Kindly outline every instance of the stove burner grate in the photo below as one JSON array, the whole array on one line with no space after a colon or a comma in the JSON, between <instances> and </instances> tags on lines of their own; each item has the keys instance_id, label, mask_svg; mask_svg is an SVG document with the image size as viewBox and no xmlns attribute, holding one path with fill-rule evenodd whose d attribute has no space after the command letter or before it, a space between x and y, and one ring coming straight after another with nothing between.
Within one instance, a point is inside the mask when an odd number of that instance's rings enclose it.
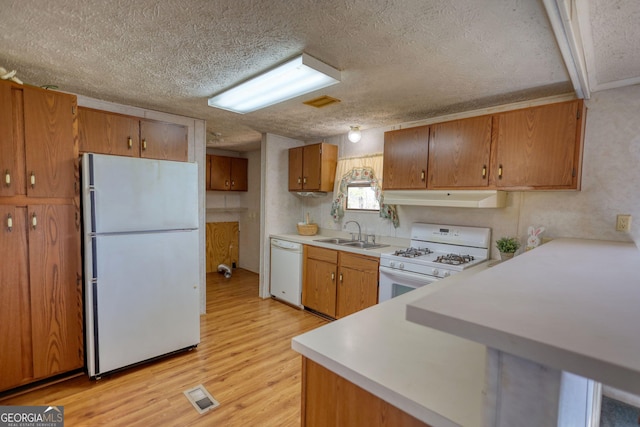
<instances>
[{"instance_id":1,"label":"stove burner grate","mask_svg":"<svg viewBox=\"0 0 640 427\"><path fill-rule=\"evenodd\" d=\"M422 256L433 253L433 251L428 248L418 248L408 247L410 248L395 251L394 255L397 256L409 258L414 258Z\"/></svg>"},{"instance_id":2,"label":"stove burner grate","mask_svg":"<svg viewBox=\"0 0 640 427\"><path fill-rule=\"evenodd\" d=\"M448 254L446 255L438 256L435 260L436 263L439 263L453 265L459 265L466 264L476 259L470 255L466 255Z\"/></svg>"}]
</instances>

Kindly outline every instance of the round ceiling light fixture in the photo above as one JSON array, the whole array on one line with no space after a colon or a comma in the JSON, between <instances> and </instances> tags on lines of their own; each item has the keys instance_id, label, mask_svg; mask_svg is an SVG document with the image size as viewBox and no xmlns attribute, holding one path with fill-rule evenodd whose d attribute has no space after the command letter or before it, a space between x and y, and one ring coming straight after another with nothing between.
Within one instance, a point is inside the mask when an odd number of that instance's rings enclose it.
<instances>
[{"instance_id":1,"label":"round ceiling light fixture","mask_svg":"<svg viewBox=\"0 0 640 427\"><path fill-rule=\"evenodd\" d=\"M362 136L361 134L360 127L358 126L351 126L351 130L348 133L348 138L352 143L356 143L360 141Z\"/></svg>"}]
</instances>

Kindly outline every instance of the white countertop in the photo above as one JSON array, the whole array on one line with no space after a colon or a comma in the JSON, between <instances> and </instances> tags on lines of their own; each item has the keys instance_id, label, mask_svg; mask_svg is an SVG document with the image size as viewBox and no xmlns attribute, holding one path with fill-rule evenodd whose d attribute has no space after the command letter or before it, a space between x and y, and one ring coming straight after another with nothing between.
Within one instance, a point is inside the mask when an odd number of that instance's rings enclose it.
<instances>
[{"instance_id":1,"label":"white countertop","mask_svg":"<svg viewBox=\"0 0 640 427\"><path fill-rule=\"evenodd\" d=\"M465 338L559 369L580 375L640 395L640 252L633 243L572 239L557 239L505 262L474 275L452 286L448 286L439 292L416 299L408 304L406 314L411 321Z\"/></svg>"},{"instance_id":2,"label":"white countertop","mask_svg":"<svg viewBox=\"0 0 640 427\"><path fill-rule=\"evenodd\" d=\"M297 243L312 245L325 248L361 254L379 258L381 254L395 252L393 251L404 249L409 245L409 239L394 239L394 242L387 243L384 239L377 241L377 243L386 244L389 246L371 249L363 249L329 243L318 242L315 240L337 237L332 235L322 235L306 236L295 234L271 234L269 238L276 238ZM398 244L401 240L402 244Z\"/></svg>"},{"instance_id":3,"label":"white countertop","mask_svg":"<svg viewBox=\"0 0 640 427\"><path fill-rule=\"evenodd\" d=\"M468 270L450 278L434 283L341 319L294 338L292 342L292 348L312 360L415 417L435 427L452 426L478 427L483 425L483 394L485 390L485 366L487 355L485 346L409 322L405 318L406 305L449 286L449 283L461 283L471 274ZM473 268L476 272L485 268L487 264Z\"/></svg>"}]
</instances>

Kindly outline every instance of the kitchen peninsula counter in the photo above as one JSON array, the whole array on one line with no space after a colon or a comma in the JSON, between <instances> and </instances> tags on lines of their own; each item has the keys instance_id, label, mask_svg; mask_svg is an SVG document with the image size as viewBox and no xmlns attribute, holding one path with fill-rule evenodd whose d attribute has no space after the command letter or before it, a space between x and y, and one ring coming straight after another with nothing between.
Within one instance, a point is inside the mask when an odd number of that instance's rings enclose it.
<instances>
[{"instance_id":1,"label":"kitchen peninsula counter","mask_svg":"<svg viewBox=\"0 0 640 427\"><path fill-rule=\"evenodd\" d=\"M351 315L294 338L291 347L306 357L420 420L432 426L460 426L471 427L482 426L484 414L485 375L487 352L485 346L407 321L405 317L407 304L425 297L449 286L464 282L464 278L486 268L486 263L445 280L439 281Z\"/></svg>"},{"instance_id":2,"label":"kitchen peninsula counter","mask_svg":"<svg viewBox=\"0 0 640 427\"><path fill-rule=\"evenodd\" d=\"M406 315L408 319L419 324L458 336L561 370L571 372L635 394L640 394L640 335L637 328L640 323L640 252L633 243L572 239L558 239L470 277L454 286L448 286L437 293L421 296L408 302Z\"/></svg>"}]
</instances>

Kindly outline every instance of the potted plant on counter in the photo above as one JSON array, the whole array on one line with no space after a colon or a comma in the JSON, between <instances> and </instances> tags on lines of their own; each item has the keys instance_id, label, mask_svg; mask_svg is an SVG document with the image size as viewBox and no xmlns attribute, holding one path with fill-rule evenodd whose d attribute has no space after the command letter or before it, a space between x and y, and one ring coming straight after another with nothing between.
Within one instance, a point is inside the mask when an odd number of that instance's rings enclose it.
<instances>
[{"instance_id":1,"label":"potted plant on counter","mask_svg":"<svg viewBox=\"0 0 640 427\"><path fill-rule=\"evenodd\" d=\"M504 261L512 258L520 246L520 242L514 237L502 237L496 241L496 246L500 252L501 258Z\"/></svg>"}]
</instances>

